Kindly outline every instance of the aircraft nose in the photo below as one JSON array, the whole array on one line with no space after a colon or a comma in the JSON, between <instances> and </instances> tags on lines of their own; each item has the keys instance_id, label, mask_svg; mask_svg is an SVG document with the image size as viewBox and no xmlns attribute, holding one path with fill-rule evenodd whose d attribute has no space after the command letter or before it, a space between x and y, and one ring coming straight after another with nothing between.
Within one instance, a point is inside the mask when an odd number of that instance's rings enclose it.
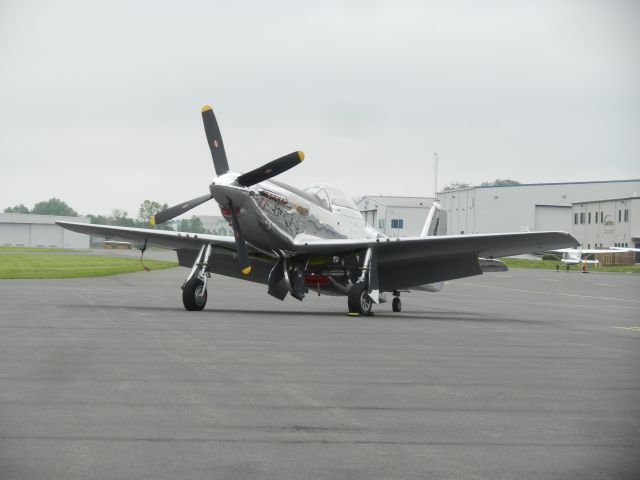
<instances>
[{"instance_id":1,"label":"aircraft nose","mask_svg":"<svg viewBox=\"0 0 640 480\"><path fill-rule=\"evenodd\" d=\"M211 194L220 205L229 205L230 201L234 205L240 207L244 205L249 195L248 191L246 188L216 184L215 182L210 185Z\"/></svg>"}]
</instances>

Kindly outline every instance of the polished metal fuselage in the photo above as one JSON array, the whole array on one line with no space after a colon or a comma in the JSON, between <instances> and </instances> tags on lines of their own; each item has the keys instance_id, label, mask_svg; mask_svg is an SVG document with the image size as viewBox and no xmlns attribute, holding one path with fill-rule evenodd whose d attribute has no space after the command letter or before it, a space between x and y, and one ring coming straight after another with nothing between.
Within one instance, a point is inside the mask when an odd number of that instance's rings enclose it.
<instances>
[{"instance_id":1,"label":"polished metal fuselage","mask_svg":"<svg viewBox=\"0 0 640 480\"><path fill-rule=\"evenodd\" d=\"M381 237L380 233L367 224L359 211L341 206L322 206L306 193L280 183L265 181L250 187L240 187L233 184L237 175L230 173L217 178L211 185L211 192L220 206L223 216L228 217L228 208L235 208L243 236L252 247L267 254L289 256L294 254L294 245L319 239L337 239L352 238L363 239Z\"/></svg>"}]
</instances>

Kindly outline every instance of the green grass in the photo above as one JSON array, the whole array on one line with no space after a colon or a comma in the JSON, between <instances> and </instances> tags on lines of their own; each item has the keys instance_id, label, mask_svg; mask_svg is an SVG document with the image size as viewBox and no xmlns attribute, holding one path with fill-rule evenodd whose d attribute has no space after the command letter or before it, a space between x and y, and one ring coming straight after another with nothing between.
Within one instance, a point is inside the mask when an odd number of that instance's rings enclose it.
<instances>
[{"instance_id":1,"label":"green grass","mask_svg":"<svg viewBox=\"0 0 640 480\"><path fill-rule=\"evenodd\" d=\"M0 247L0 253L8 252L9 253L32 252L40 252L44 253L51 252L66 252L74 250L59 248L51 248L29 247Z\"/></svg>"},{"instance_id":2,"label":"green grass","mask_svg":"<svg viewBox=\"0 0 640 480\"><path fill-rule=\"evenodd\" d=\"M513 258L502 258L501 260L510 268L523 268L538 269L555 270L557 265L559 265L561 270L566 270L566 265L559 261L550 261L544 260L540 261L536 260L519 259ZM616 266L599 266L589 265L588 267L589 271L600 272L636 273L640 273L640 266L636 265ZM582 270L582 265L571 265L569 270Z\"/></svg>"},{"instance_id":3,"label":"green grass","mask_svg":"<svg viewBox=\"0 0 640 480\"><path fill-rule=\"evenodd\" d=\"M138 259L132 259L96 256L58 255L1 254L0 259L0 279L45 279L76 278L104 276L141 271L144 271ZM175 267L178 263L165 261L143 260L144 265L153 270Z\"/></svg>"}]
</instances>

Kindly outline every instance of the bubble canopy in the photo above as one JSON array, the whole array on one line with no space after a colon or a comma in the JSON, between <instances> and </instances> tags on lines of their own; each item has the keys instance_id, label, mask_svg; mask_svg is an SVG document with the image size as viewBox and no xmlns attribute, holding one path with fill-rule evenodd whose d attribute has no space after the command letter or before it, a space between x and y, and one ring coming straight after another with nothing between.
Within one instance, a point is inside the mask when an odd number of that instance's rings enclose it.
<instances>
[{"instance_id":1,"label":"bubble canopy","mask_svg":"<svg viewBox=\"0 0 640 480\"><path fill-rule=\"evenodd\" d=\"M338 207L347 208L358 211L358 208L352 200L344 193L334 187L323 185L314 185L303 189L306 193L313 196L319 200L321 204L327 208Z\"/></svg>"}]
</instances>

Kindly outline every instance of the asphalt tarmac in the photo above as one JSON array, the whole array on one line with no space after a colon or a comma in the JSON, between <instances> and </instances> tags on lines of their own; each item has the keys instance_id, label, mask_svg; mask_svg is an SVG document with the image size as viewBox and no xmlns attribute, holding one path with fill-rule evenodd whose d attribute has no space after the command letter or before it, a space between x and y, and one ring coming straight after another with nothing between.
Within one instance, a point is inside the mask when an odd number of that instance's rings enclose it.
<instances>
[{"instance_id":1,"label":"asphalt tarmac","mask_svg":"<svg viewBox=\"0 0 640 480\"><path fill-rule=\"evenodd\" d=\"M393 314L389 303L378 306L374 318L348 318L345 299L310 295L302 303L290 298L281 303L265 294L265 287L215 276L210 284L208 305L204 312L183 311L180 286L188 270L174 269L93 279L0 281L0 479L318 479L502 479L638 479L640 470L640 275L518 270L450 282L441 293L403 294L403 313Z\"/></svg>"}]
</instances>

